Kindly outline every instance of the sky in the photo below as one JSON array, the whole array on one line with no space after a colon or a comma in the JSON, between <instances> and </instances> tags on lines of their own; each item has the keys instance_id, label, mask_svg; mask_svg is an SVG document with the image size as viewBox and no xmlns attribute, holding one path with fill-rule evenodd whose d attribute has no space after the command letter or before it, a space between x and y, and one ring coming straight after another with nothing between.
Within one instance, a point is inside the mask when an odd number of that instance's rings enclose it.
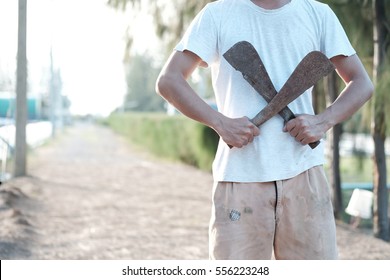
<instances>
[{"instance_id":1,"label":"sky","mask_svg":"<svg viewBox=\"0 0 390 280\"><path fill-rule=\"evenodd\" d=\"M125 34L132 17L127 13L115 10L106 5L107 0L29 0L28 7L27 53L29 74L28 82L30 94L39 91L46 72L50 64L50 52L52 48L54 67L60 69L63 82L62 93L71 100L71 113L83 115L88 114L106 116L121 104L126 93L126 86L124 69L122 61L124 53L125 41ZM7 74L13 78L16 70L17 36L17 22L18 0L0 0L0 73ZM139 52L146 51L141 48L152 44L151 43L153 33L151 19L146 17L142 20L138 16L137 43Z\"/></svg>"}]
</instances>

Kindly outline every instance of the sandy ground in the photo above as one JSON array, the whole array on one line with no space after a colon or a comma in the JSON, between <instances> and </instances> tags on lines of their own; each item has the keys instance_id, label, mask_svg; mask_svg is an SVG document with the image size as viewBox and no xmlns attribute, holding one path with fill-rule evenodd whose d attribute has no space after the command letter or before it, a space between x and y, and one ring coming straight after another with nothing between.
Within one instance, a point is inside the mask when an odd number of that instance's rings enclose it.
<instances>
[{"instance_id":1,"label":"sandy ground","mask_svg":"<svg viewBox=\"0 0 390 280\"><path fill-rule=\"evenodd\" d=\"M11 180L0 186L0 259L37 259L41 260L54 259L59 260L70 259L109 260L174 259L191 260L208 258L208 226L210 211L212 179L210 173L201 171L185 165L159 160L134 148L122 138L107 128L85 123L67 128L62 134L49 143L31 152L28 164L29 176ZM372 237L369 233L342 224L338 226L338 241L341 259L357 260L390 259L390 244Z\"/></svg>"}]
</instances>

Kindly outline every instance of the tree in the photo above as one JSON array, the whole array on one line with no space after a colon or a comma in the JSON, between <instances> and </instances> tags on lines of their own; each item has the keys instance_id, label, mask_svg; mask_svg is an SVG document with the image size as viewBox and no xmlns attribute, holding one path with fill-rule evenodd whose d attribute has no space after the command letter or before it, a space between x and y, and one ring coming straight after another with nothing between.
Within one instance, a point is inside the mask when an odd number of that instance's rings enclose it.
<instances>
[{"instance_id":1,"label":"tree","mask_svg":"<svg viewBox=\"0 0 390 280\"><path fill-rule=\"evenodd\" d=\"M375 147L374 158L374 235L379 238L388 241L390 240L388 212L388 199L387 180L386 157L385 150L386 128L385 92L377 91L374 97L372 118L373 120L372 133ZM374 51L373 68L373 77L374 83L376 86L383 77L388 46L389 33L384 0L373 0L373 13L374 17L373 32Z\"/></svg>"},{"instance_id":2,"label":"tree","mask_svg":"<svg viewBox=\"0 0 390 280\"><path fill-rule=\"evenodd\" d=\"M125 110L146 111L162 111L164 108L164 101L155 94L155 89L154 87L159 71L151 66L153 61L150 57L137 55L132 57L126 66L127 93L125 97L124 104Z\"/></svg>"},{"instance_id":3,"label":"tree","mask_svg":"<svg viewBox=\"0 0 390 280\"><path fill-rule=\"evenodd\" d=\"M112 7L124 10L129 9L140 9L143 7L148 9L151 14L153 15L157 36L164 39L167 45L166 49L172 49L173 44L180 38L190 22L197 13L208 3L214 0L183 0L161 1L139 0L108 0L107 3ZM128 35L127 49L131 48L133 40L131 34Z\"/></svg>"},{"instance_id":4,"label":"tree","mask_svg":"<svg viewBox=\"0 0 390 280\"><path fill-rule=\"evenodd\" d=\"M203 0L183 0L161 1L137 0L108 0L107 3L112 7L123 10L130 9L148 9L149 13L153 14L156 35L164 40L166 43L164 50L171 50L173 46L183 34L188 25L195 15L203 8L205 4L213 1ZM155 81L158 75L158 71L153 68L152 58L146 57L142 57L138 55L130 56L130 50L134 40L131 34L127 34L127 40L125 52L125 58L127 73L128 92L125 98L124 107L128 109L143 111L154 110L162 110L164 101L156 96L154 86Z\"/></svg>"},{"instance_id":5,"label":"tree","mask_svg":"<svg viewBox=\"0 0 390 280\"><path fill-rule=\"evenodd\" d=\"M340 154L339 143L341 138L342 130L342 124L337 124L329 131L328 136L329 158L328 162L330 163L329 181L333 191L333 198L334 214L336 219L340 219L343 209L340 168ZM327 93L327 104L329 105L333 103L336 99L339 93L338 88L338 79L337 75L334 70L326 79L325 84L325 90Z\"/></svg>"}]
</instances>

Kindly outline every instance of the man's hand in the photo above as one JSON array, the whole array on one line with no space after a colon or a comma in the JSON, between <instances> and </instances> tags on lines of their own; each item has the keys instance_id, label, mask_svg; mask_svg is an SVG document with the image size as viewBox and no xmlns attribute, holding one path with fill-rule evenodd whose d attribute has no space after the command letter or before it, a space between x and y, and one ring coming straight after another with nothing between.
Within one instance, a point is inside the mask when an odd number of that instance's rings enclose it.
<instances>
[{"instance_id":1,"label":"man's hand","mask_svg":"<svg viewBox=\"0 0 390 280\"><path fill-rule=\"evenodd\" d=\"M230 118L224 117L219 126L215 128L216 132L220 135L224 142L233 147L241 148L252 142L254 138L260 134L259 128L254 125L247 117L237 118Z\"/></svg>"},{"instance_id":2,"label":"man's hand","mask_svg":"<svg viewBox=\"0 0 390 280\"><path fill-rule=\"evenodd\" d=\"M317 116L304 114L300 115L297 115L297 117L287 122L284 128L284 132L288 132L297 141L304 145L315 142L321 139L324 135L327 130L327 127L321 119Z\"/></svg>"}]
</instances>

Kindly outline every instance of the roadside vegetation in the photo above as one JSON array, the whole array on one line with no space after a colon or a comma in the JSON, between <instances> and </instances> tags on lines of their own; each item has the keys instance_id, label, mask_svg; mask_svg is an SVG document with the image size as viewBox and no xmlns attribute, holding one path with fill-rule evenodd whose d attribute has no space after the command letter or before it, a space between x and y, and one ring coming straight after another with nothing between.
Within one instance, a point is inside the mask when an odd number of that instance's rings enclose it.
<instances>
[{"instance_id":1,"label":"roadside vegetation","mask_svg":"<svg viewBox=\"0 0 390 280\"><path fill-rule=\"evenodd\" d=\"M129 141L138 146L146 149L156 155L170 160L179 161L194 166L203 170L211 170L211 166L216 150L219 137L213 130L205 126L180 115L174 116L169 116L163 113L113 113L105 121L114 131L125 136Z\"/></svg>"}]
</instances>

